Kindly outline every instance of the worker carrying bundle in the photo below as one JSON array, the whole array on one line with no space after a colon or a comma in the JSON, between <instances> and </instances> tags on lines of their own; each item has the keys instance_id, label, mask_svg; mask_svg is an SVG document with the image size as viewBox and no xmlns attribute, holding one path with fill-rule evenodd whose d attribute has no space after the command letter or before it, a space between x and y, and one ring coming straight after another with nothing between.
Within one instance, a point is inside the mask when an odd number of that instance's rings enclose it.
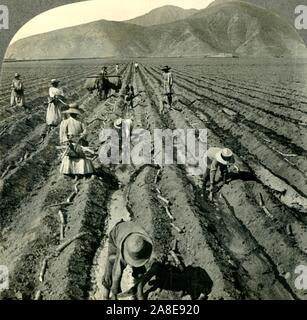
<instances>
[{"instance_id":1,"label":"worker carrying bundle","mask_svg":"<svg viewBox=\"0 0 307 320\"><path fill-rule=\"evenodd\" d=\"M98 95L100 100L106 100L111 89L118 93L122 86L122 83L120 75L119 76L117 71L115 75L109 75L107 69L107 67L103 67L100 73L100 74L87 77L84 87L86 89L91 93L92 93L96 92ZM110 80L112 79L110 78L116 78L114 79Z\"/></svg>"},{"instance_id":2,"label":"worker carrying bundle","mask_svg":"<svg viewBox=\"0 0 307 320\"><path fill-rule=\"evenodd\" d=\"M86 89L91 93L92 93L96 90L98 91L103 87L108 87L108 82L107 78L108 74L107 68L105 65L101 70L99 74L87 77L84 87Z\"/></svg>"},{"instance_id":3,"label":"worker carrying bundle","mask_svg":"<svg viewBox=\"0 0 307 320\"><path fill-rule=\"evenodd\" d=\"M146 273L145 265L152 260L153 254L153 246L152 241L146 231L136 223L131 221L127 222L121 221L114 226L109 235L107 262L102 282L103 288L103 297L106 301L110 299L110 292L112 295L112 299L117 300L118 294L121 294L121 280L124 269L128 266L132 267L135 287L135 294L137 299L144 300L143 292L143 288L145 284L141 279Z\"/></svg>"},{"instance_id":4,"label":"worker carrying bundle","mask_svg":"<svg viewBox=\"0 0 307 320\"><path fill-rule=\"evenodd\" d=\"M84 89L86 89L91 93L93 93L97 88L99 76L98 75L96 76L91 76L87 78L86 77L86 81L84 85Z\"/></svg>"}]
</instances>

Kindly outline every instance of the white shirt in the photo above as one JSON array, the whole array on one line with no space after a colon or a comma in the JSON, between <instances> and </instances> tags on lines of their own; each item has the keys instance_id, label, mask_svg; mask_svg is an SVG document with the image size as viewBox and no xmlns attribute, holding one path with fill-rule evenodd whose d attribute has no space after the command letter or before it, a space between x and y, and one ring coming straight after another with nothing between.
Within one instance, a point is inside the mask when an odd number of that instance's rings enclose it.
<instances>
[{"instance_id":1,"label":"white shirt","mask_svg":"<svg viewBox=\"0 0 307 320\"><path fill-rule=\"evenodd\" d=\"M60 142L62 143L67 141L68 140L68 136L76 137L80 137L81 135L85 136L87 132L84 124L80 121L76 119L70 117L67 119L62 121L60 127Z\"/></svg>"},{"instance_id":2,"label":"white shirt","mask_svg":"<svg viewBox=\"0 0 307 320\"><path fill-rule=\"evenodd\" d=\"M56 96L64 96L64 93L62 88L60 88L50 87L49 90L49 96L52 98Z\"/></svg>"}]
</instances>

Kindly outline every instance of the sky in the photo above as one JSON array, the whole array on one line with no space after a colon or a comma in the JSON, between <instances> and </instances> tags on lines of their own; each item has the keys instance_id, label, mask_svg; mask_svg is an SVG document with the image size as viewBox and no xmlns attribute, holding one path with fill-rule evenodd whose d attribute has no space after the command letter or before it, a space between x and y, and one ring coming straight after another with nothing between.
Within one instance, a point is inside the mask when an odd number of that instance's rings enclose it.
<instances>
[{"instance_id":1,"label":"sky","mask_svg":"<svg viewBox=\"0 0 307 320\"><path fill-rule=\"evenodd\" d=\"M131 19L149 12L152 9L166 5L173 5L188 9L192 8L203 9L215 0L91 0L89 1L83 1L76 3L59 7L45 12L37 16L24 25L16 34L12 40L12 43L22 38L37 34L46 32L103 19L117 21L121 21Z\"/></svg>"}]
</instances>

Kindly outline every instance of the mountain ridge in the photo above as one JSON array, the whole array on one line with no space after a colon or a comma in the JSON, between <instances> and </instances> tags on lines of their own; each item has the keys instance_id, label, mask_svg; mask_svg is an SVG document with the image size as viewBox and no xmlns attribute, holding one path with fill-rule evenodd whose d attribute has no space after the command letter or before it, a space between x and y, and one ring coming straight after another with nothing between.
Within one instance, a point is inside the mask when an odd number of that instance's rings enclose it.
<instances>
[{"instance_id":1,"label":"mountain ridge","mask_svg":"<svg viewBox=\"0 0 307 320\"><path fill-rule=\"evenodd\" d=\"M285 1L275 0L240 0L240 1L249 3L253 5L261 7L274 12L283 17L293 26L294 26L295 17L295 8L299 5L300 5L304 4L303 1L299 0L289 0ZM210 4L209 3L209 7L223 3L230 2L236 0L216 0ZM307 30L298 30L298 32L305 42L307 45ZM307 4L307 3L305 3L306 6Z\"/></svg>"},{"instance_id":2,"label":"mountain ridge","mask_svg":"<svg viewBox=\"0 0 307 320\"><path fill-rule=\"evenodd\" d=\"M133 57L144 56L153 57L158 56L173 57L204 56L222 54L231 54L243 56L275 56L292 55L297 48L303 49L304 43L295 30L279 16L263 9L244 2L231 2L215 5L197 12L182 20L159 25L141 26L133 23L102 20L81 25L58 30L20 40L10 46L5 58L14 59L76 58L111 57Z\"/></svg>"},{"instance_id":3,"label":"mountain ridge","mask_svg":"<svg viewBox=\"0 0 307 320\"><path fill-rule=\"evenodd\" d=\"M185 19L192 15L198 11L197 9L184 9L180 7L171 5L168 5L156 8L145 14L129 20L123 21L127 23L131 23L143 26L151 26L156 25L165 24Z\"/></svg>"}]
</instances>

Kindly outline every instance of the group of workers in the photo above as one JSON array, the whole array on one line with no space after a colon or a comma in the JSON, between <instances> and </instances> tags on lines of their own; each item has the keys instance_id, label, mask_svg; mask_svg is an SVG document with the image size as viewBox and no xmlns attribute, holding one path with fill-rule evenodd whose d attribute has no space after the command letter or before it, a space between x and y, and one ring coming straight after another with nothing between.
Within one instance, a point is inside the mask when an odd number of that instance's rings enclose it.
<instances>
[{"instance_id":1,"label":"group of workers","mask_svg":"<svg viewBox=\"0 0 307 320\"><path fill-rule=\"evenodd\" d=\"M103 288L103 299L117 299L120 292L120 284L123 272L126 266L131 266L133 271L132 275L135 281L134 294L137 299L144 299L143 289L146 270L145 265L151 261L153 256L153 243L146 231L133 221L128 222L120 221L111 231L109 235L108 252L108 257L102 282ZM49 90L48 105L46 115L46 121L49 131L53 130L52 128L59 126L59 132L60 142L63 148L62 162L60 168L60 172L66 175L77 177L80 176L91 176L94 172L94 167L91 160L87 155L87 151L90 152L86 138L87 133L85 125L79 118L84 112L77 103L67 104L64 91L60 86L60 81L52 78ZM207 150L207 170L204 176L203 188L206 189L209 182L209 199L212 200L213 190L219 176L223 184L229 181L230 166L234 164L234 156L232 151L227 148L218 148L212 147ZM19 74L16 73L12 83L11 106L25 106L24 92L24 88ZM162 67L163 93L167 99L168 106L172 106L173 86L173 77L169 66ZM132 108L135 95L133 86L128 84L125 88L125 102ZM114 124L115 129L120 129L122 125L119 118ZM103 67L101 73L103 78L107 76L107 68ZM136 73L140 69L136 62L134 66ZM115 68L115 73L119 75L119 67L117 64Z\"/></svg>"},{"instance_id":2,"label":"group of workers","mask_svg":"<svg viewBox=\"0 0 307 320\"><path fill-rule=\"evenodd\" d=\"M60 142L64 150L60 172L66 175L80 176L92 175L94 171L93 165L88 155L91 151L86 140L86 129L84 124L79 118L84 112L76 103L67 105L64 91L60 86L60 81L52 78L49 90L48 105L46 115L46 120L48 132L54 127L60 126ZM234 160L233 153L230 149L213 147L208 149L207 156L207 163L208 171L205 175L204 180L204 187L210 182L209 189L209 197L212 198L214 184L218 171L224 184L229 178L229 168ZM16 73L12 83L11 106L25 106L25 99L24 88L20 74ZM173 76L168 65L161 68L163 72L162 76L163 94L167 99L168 106L172 107L172 97L174 93L173 86ZM128 84L124 89L125 103L128 111L133 108L133 100L136 96L132 85ZM102 79L108 76L107 66L101 69ZM134 64L135 73L139 71L139 65L136 61ZM119 74L119 66L117 63L115 67L115 72L118 77ZM119 119L114 124L115 129L118 128L118 124L121 119Z\"/></svg>"},{"instance_id":3,"label":"group of workers","mask_svg":"<svg viewBox=\"0 0 307 320\"><path fill-rule=\"evenodd\" d=\"M49 131L60 125L59 134L59 139L64 151L60 168L60 172L66 175L75 177L86 176L91 176L94 172L94 168L91 160L88 157L86 152L91 150L87 148L88 144L86 140L86 128L83 122L79 118L84 112L77 103L67 104L66 101L64 91L59 85L60 81L56 79L51 79L51 86L49 89L48 105L46 115L46 121Z\"/></svg>"},{"instance_id":4,"label":"group of workers","mask_svg":"<svg viewBox=\"0 0 307 320\"><path fill-rule=\"evenodd\" d=\"M135 299L144 300L145 298L143 290L146 283L154 274L149 267L153 265L154 257L154 252L153 243L150 237L143 228L133 221L129 222L119 221L110 232L108 246L108 256L102 281L102 291L103 299L107 300L111 299L116 300L121 292L121 281L124 269L129 265L132 269L133 285L131 294ZM227 148L217 148L213 147L208 149L207 153L208 165L207 171L204 178L204 189L209 181L210 184L209 189L211 201L214 186L216 182L217 174L219 171L223 183L229 181L230 166L235 163L233 152Z\"/></svg>"}]
</instances>

